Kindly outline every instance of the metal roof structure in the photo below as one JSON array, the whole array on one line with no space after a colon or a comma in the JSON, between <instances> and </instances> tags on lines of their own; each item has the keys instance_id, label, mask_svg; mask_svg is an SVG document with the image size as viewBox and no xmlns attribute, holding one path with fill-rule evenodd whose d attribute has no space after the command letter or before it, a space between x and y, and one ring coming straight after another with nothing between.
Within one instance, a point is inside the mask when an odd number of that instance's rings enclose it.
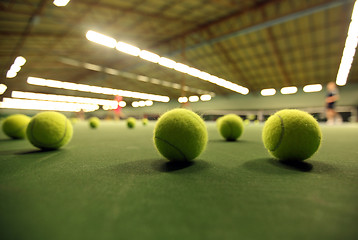
<instances>
[{"instance_id":1,"label":"metal roof structure","mask_svg":"<svg viewBox=\"0 0 358 240\"><path fill-rule=\"evenodd\" d=\"M0 62L1 82L7 85L8 89L3 96L8 96L12 90L105 98L113 100L113 96L93 94L31 85L25 81L30 76L63 81L168 96L175 100L181 96L199 95L205 93L214 93L218 95L227 95L235 92L203 80L118 51L86 40L86 31L92 30L112 37L118 41L125 42L193 67L247 88L253 93L265 88L279 89L286 86L294 86L301 87L308 84L325 84L330 81L335 81L340 63L352 12L354 1L350 0L179 0L72 0L66 7L57 7L49 0L1 0L0 5ZM7 79L5 74L17 56L23 56L28 60L15 78ZM358 65L355 59L347 83L358 82ZM130 102L135 99L125 99Z\"/></svg>"}]
</instances>

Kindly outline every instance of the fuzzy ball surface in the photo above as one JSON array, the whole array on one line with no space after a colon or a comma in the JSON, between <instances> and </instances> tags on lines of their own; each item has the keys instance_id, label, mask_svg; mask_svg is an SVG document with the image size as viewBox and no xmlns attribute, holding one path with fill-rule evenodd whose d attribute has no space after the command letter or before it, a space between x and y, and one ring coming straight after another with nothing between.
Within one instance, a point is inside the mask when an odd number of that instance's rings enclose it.
<instances>
[{"instance_id":1,"label":"fuzzy ball surface","mask_svg":"<svg viewBox=\"0 0 358 240\"><path fill-rule=\"evenodd\" d=\"M205 123L201 117L192 111L186 109L178 108L169 111L162 115L158 120L155 126L153 140L158 152L170 161L190 161L198 157L203 152L206 147L208 139L208 132Z\"/></svg>"},{"instance_id":2,"label":"fuzzy ball surface","mask_svg":"<svg viewBox=\"0 0 358 240\"><path fill-rule=\"evenodd\" d=\"M131 129L135 127L136 123L136 119L132 117L129 117L127 120L127 127Z\"/></svg>"},{"instance_id":3,"label":"fuzzy ball surface","mask_svg":"<svg viewBox=\"0 0 358 240\"><path fill-rule=\"evenodd\" d=\"M269 117L264 126L262 134L262 137L265 148L275 157L281 160L290 160L301 161L311 157L318 149L320 145L322 137L321 130L318 123L314 117L308 113L300 110L290 109L286 109L280 111Z\"/></svg>"},{"instance_id":4,"label":"fuzzy ball surface","mask_svg":"<svg viewBox=\"0 0 358 240\"><path fill-rule=\"evenodd\" d=\"M31 118L25 115L21 114L15 114L6 118L3 122L2 128L4 133L8 136L14 139L24 139L26 136L26 130L27 126L31 119Z\"/></svg>"},{"instance_id":5,"label":"fuzzy ball surface","mask_svg":"<svg viewBox=\"0 0 358 240\"><path fill-rule=\"evenodd\" d=\"M91 117L89 120L89 125L91 128L95 128L94 129L99 127L100 123L100 122L99 118L95 117Z\"/></svg>"},{"instance_id":6,"label":"fuzzy ball surface","mask_svg":"<svg viewBox=\"0 0 358 240\"><path fill-rule=\"evenodd\" d=\"M63 146L68 143L71 139L73 134L73 130L71 122L63 114L56 112L41 112L34 116L29 123L26 131L28 140L36 147L48 150L57 149Z\"/></svg>"},{"instance_id":7,"label":"fuzzy ball surface","mask_svg":"<svg viewBox=\"0 0 358 240\"><path fill-rule=\"evenodd\" d=\"M148 119L147 118L143 118L142 121L142 123L145 127L148 123Z\"/></svg>"},{"instance_id":8,"label":"fuzzy ball surface","mask_svg":"<svg viewBox=\"0 0 358 240\"><path fill-rule=\"evenodd\" d=\"M224 116L221 118L219 126L219 131L222 137L226 139L228 141L235 141L242 135L244 128L243 121L241 117L235 114L228 114Z\"/></svg>"}]
</instances>

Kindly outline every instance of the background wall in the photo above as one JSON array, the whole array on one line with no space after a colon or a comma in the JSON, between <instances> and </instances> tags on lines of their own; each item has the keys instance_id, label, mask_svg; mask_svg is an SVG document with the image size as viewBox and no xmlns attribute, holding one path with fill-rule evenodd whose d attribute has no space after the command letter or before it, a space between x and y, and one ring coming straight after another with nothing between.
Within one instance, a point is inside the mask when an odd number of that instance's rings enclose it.
<instances>
[{"instance_id":1,"label":"background wall","mask_svg":"<svg viewBox=\"0 0 358 240\"><path fill-rule=\"evenodd\" d=\"M304 93L301 88L297 93L292 95L283 95L280 93L276 93L276 95L264 97L259 94L261 93L250 93L246 96L234 93L224 97L220 96L214 97L211 101L205 102L190 103L187 107L202 114L224 114L230 112L234 112L241 114L257 113L259 111L268 112L272 112L279 109L286 108L314 109L315 112L319 111L324 112L325 91L314 93ZM123 109L123 113L125 117L130 116L141 117L144 115L159 115L166 111L180 106L176 99L172 99L169 103L154 103L154 105L150 107L146 107L134 108L130 106ZM358 105L358 84L350 84L339 88L340 94L340 100L338 101L338 105L342 111L347 111L347 109L357 109ZM37 113L37 111L29 110L0 109L0 115L7 115L20 112L29 115L33 115ZM112 112L101 110L91 113L86 113L86 118L95 115L104 118L107 116L113 116ZM75 113L64 113L68 116L71 117L75 116ZM345 108L342 106L349 106Z\"/></svg>"},{"instance_id":2,"label":"background wall","mask_svg":"<svg viewBox=\"0 0 358 240\"><path fill-rule=\"evenodd\" d=\"M242 111L273 110L285 108L320 108L324 111L325 101L325 96L326 92L324 91L313 93L305 93L300 89L296 94L288 95L282 95L280 92L273 96L261 96L260 93L250 93L246 96L239 94L234 94L224 97L221 96L215 97L209 102L203 102L191 103L188 107L197 112L209 114L222 113L239 110ZM178 102L172 100L170 103L156 103L151 107L135 108L129 107L123 108L123 113L127 115L159 114L176 107L181 107ZM338 106L352 106L356 108L358 105L358 84L351 84L339 88L340 94L340 98L338 102Z\"/></svg>"}]
</instances>

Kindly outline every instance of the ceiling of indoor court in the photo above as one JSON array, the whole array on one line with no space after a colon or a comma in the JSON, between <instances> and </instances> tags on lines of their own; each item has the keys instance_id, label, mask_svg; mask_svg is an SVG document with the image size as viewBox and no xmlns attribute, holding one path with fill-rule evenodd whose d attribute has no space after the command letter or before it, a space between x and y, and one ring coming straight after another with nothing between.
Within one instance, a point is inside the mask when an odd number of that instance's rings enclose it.
<instances>
[{"instance_id":1,"label":"ceiling of indoor court","mask_svg":"<svg viewBox=\"0 0 358 240\"><path fill-rule=\"evenodd\" d=\"M354 1L302 0L131 0L124 1L110 0L73 0L65 7L57 7L49 0L0 0L0 59L1 81L8 86L8 91L1 97L8 96L12 90L46 93L99 97L94 94L30 85L26 81L28 76L162 95L168 96L175 100L184 93L180 86L185 84L186 96L212 92L218 95L227 95L235 92L188 75L89 41L86 37L87 30L92 30L157 54L185 64L237 84L248 88L251 94L266 88L274 88L279 89L285 86L294 86L301 87L305 85L335 81L345 43ZM17 56L24 56L27 61L15 78L6 79L6 73ZM358 82L358 65L355 59L347 83ZM113 74L103 69L115 69L117 74ZM102 98L113 99L113 96L103 95ZM124 99L129 102L134 99Z\"/></svg>"}]
</instances>

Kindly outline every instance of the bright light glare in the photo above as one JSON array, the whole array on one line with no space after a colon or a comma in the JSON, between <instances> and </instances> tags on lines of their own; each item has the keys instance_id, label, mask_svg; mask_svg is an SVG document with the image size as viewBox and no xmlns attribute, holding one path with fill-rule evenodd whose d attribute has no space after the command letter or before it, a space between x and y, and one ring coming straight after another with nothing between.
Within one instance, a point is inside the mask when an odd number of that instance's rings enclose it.
<instances>
[{"instance_id":1,"label":"bright light glare","mask_svg":"<svg viewBox=\"0 0 358 240\"><path fill-rule=\"evenodd\" d=\"M110 37L96 32L91 30L89 30L86 34L86 38L90 41L97 43L110 48L115 48L117 44L117 41L113 38Z\"/></svg>"},{"instance_id":2,"label":"bright light glare","mask_svg":"<svg viewBox=\"0 0 358 240\"><path fill-rule=\"evenodd\" d=\"M21 69L21 67L14 64L12 64L10 68L10 71L18 73L16 72L19 72Z\"/></svg>"},{"instance_id":3,"label":"bright light glare","mask_svg":"<svg viewBox=\"0 0 358 240\"><path fill-rule=\"evenodd\" d=\"M120 101L118 104L119 106L123 108L124 107L126 106L126 102L124 101Z\"/></svg>"},{"instance_id":4,"label":"bright light glare","mask_svg":"<svg viewBox=\"0 0 358 240\"><path fill-rule=\"evenodd\" d=\"M162 65L162 66L170 68L174 68L174 67L176 63L176 62L170 59L163 57L162 56L159 60L158 64Z\"/></svg>"},{"instance_id":5,"label":"bright light glare","mask_svg":"<svg viewBox=\"0 0 358 240\"><path fill-rule=\"evenodd\" d=\"M174 67L174 69L180 72L187 73L190 68L190 67L184 64L180 63L176 63Z\"/></svg>"},{"instance_id":6,"label":"bright light glare","mask_svg":"<svg viewBox=\"0 0 358 240\"><path fill-rule=\"evenodd\" d=\"M270 88L268 89L262 89L261 91L261 95L264 96L271 96L276 94L276 90L274 88Z\"/></svg>"},{"instance_id":7,"label":"bright light glare","mask_svg":"<svg viewBox=\"0 0 358 240\"><path fill-rule=\"evenodd\" d=\"M154 53L144 50L141 51L139 56L143 59L154 63L158 63L158 62L160 58L160 56Z\"/></svg>"},{"instance_id":8,"label":"bright light glare","mask_svg":"<svg viewBox=\"0 0 358 240\"><path fill-rule=\"evenodd\" d=\"M356 1L354 5L352 14L351 21L347 35L347 36L344 49L336 79L336 84L340 86L344 86L346 84L353 60L355 54L358 41L358 1Z\"/></svg>"},{"instance_id":9,"label":"bright light glare","mask_svg":"<svg viewBox=\"0 0 358 240\"><path fill-rule=\"evenodd\" d=\"M200 78L201 74L201 71L195 68L190 68L187 70L187 74L188 74L195 77Z\"/></svg>"},{"instance_id":10,"label":"bright light glare","mask_svg":"<svg viewBox=\"0 0 358 240\"><path fill-rule=\"evenodd\" d=\"M320 84L313 84L311 85L307 85L303 87L303 91L306 92L318 92L322 90L322 85Z\"/></svg>"},{"instance_id":11,"label":"bright light glare","mask_svg":"<svg viewBox=\"0 0 358 240\"><path fill-rule=\"evenodd\" d=\"M0 95L1 95L6 91L7 87L5 84L0 84Z\"/></svg>"},{"instance_id":12,"label":"bright light glare","mask_svg":"<svg viewBox=\"0 0 358 240\"><path fill-rule=\"evenodd\" d=\"M249 93L249 89L245 87L239 85L226 80L222 79L186 65L182 63L176 62L170 59L164 57L160 57L160 56L156 54L145 50L141 50L141 49L135 46L122 42L118 42L116 46L117 50L134 56L138 56L143 59L155 63L157 63L165 67L172 68L177 71L188 74L192 76L196 77L205 81L208 81L217 85L239 93L245 95ZM111 39L115 41L112 37ZM110 46L113 47L113 45Z\"/></svg>"},{"instance_id":13,"label":"bright light glare","mask_svg":"<svg viewBox=\"0 0 358 240\"><path fill-rule=\"evenodd\" d=\"M179 97L178 100L179 103L184 103L188 102L188 98L186 97Z\"/></svg>"},{"instance_id":14,"label":"bright light glare","mask_svg":"<svg viewBox=\"0 0 358 240\"><path fill-rule=\"evenodd\" d=\"M66 6L69 2L71 0L54 0L53 3L55 6L61 7Z\"/></svg>"},{"instance_id":15,"label":"bright light glare","mask_svg":"<svg viewBox=\"0 0 358 240\"><path fill-rule=\"evenodd\" d=\"M118 104L118 102L114 100L100 99L94 98L74 97L76 96L59 95L47 94L28 92L16 91L12 91L11 97L16 98L29 99L38 100L57 101L62 102L83 103L90 104L105 105L109 106L113 109L117 108Z\"/></svg>"},{"instance_id":16,"label":"bright light glare","mask_svg":"<svg viewBox=\"0 0 358 240\"><path fill-rule=\"evenodd\" d=\"M96 86L95 86L65 82L54 80L45 79L32 77L28 77L27 83L34 85L44 86L48 87L59 88L78 91L96 93L110 95L118 95L124 97L136 98L141 99L156 101L163 102L169 102L170 98L168 96L164 96L152 94L143 93L139 92L135 92L124 90L114 89Z\"/></svg>"},{"instance_id":17,"label":"bright light glare","mask_svg":"<svg viewBox=\"0 0 358 240\"><path fill-rule=\"evenodd\" d=\"M26 63L26 59L24 57L20 56L19 56L15 59L14 64L21 67L22 66Z\"/></svg>"},{"instance_id":18,"label":"bright light glare","mask_svg":"<svg viewBox=\"0 0 358 240\"><path fill-rule=\"evenodd\" d=\"M138 102L132 102L132 107L137 108L135 107L139 107L139 106Z\"/></svg>"},{"instance_id":19,"label":"bright light glare","mask_svg":"<svg viewBox=\"0 0 358 240\"><path fill-rule=\"evenodd\" d=\"M208 94L204 94L206 95L201 95L200 97L201 101L207 101L211 100L211 96Z\"/></svg>"},{"instance_id":20,"label":"bright light glare","mask_svg":"<svg viewBox=\"0 0 358 240\"><path fill-rule=\"evenodd\" d=\"M293 94L297 92L297 87L293 86L289 87L285 87L281 89L281 93L284 94Z\"/></svg>"},{"instance_id":21,"label":"bright light glare","mask_svg":"<svg viewBox=\"0 0 358 240\"><path fill-rule=\"evenodd\" d=\"M146 101L145 102L145 106L152 106L153 105L153 101L149 100L148 100Z\"/></svg>"},{"instance_id":22,"label":"bright light glare","mask_svg":"<svg viewBox=\"0 0 358 240\"><path fill-rule=\"evenodd\" d=\"M89 63L85 63L83 64L84 68L85 68L89 70L98 71L102 71L102 67L101 66Z\"/></svg>"},{"instance_id":23,"label":"bright light glare","mask_svg":"<svg viewBox=\"0 0 358 240\"><path fill-rule=\"evenodd\" d=\"M129 44L122 42L118 42L118 45L117 43L116 48L117 50L122 52L125 53L135 56L140 56L138 55L142 52L141 51L139 48Z\"/></svg>"},{"instance_id":24,"label":"bright light glare","mask_svg":"<svg viewBox=\"0 0 358 240\"><path fill-rule=\"evenodd\" d=\"M20 109L43 110L63 111L78 112L82 109L86 112L95 111L95 110L99 109L99 106L94 104L82 104L76 103L56 102L48 101L30 100L18 99L8 98L4 98L2 103L1 104L0 108Z\"/></svg>"},{"instance_id":25,"label":"bright light glare","mask_svg":"<svg viewBox=\"0 0 358 240\"><path fill-rule=\"evenodd\" d=\"M8 69L6 76L6 78L12 78L16 77L17 73L17 72L9 70Z\"/></svg>"},{"instance_id":26,"label":"bright light glare","mask_svg":"<svg viewBox=\"0 0 358 240\"><path fill-rule=\"evenodd\" d=\"M199 101L199 97L197 96L190 96L189 99L190 102L198 102Z\"/></svg>"}]
</instances>

